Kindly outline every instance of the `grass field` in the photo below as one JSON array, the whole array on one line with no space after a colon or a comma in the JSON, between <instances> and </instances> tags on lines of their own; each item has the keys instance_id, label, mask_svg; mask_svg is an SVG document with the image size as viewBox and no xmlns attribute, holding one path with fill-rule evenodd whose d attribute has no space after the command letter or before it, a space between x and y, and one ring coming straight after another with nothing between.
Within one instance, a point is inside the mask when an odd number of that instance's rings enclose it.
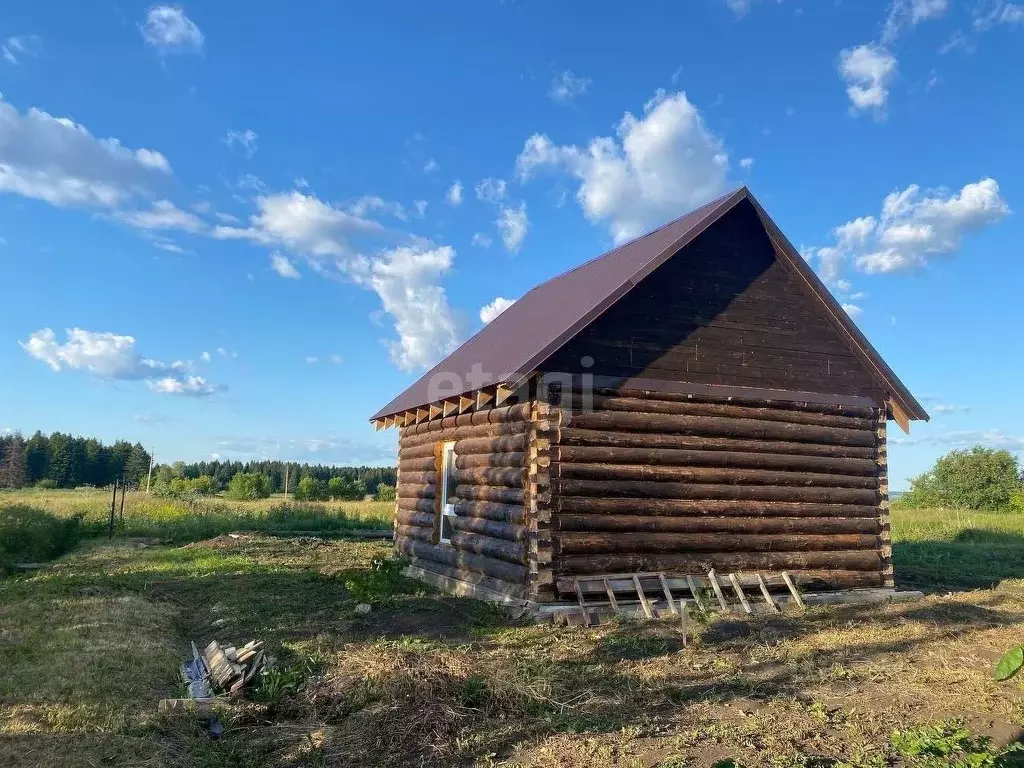
<instances>
[{"instance_id":1,"label":"grass field","mask_svg":"<svg viewBox=\"0 0 1024 768\"><path fill-rule=\"evenodd\" d=\"M213 497L194 503L162 498L136 491L127 493L122 519L120 493L116 505L116 534L120 536L151 537L178 542L196 541L232 531L311 531L326 532L359 528L389 528L394 507L393 502L328 502L308 503L294 502L281 495L258 501L235 501L222 497ZM112 497L107 490L84 488L71 490L36 490L0 491L0 506L22 504L46 510L62 517L81 515L88 534L107 533Z\"/></svg>"},{"instance_id":2,"label":"grass field","mask_svg":"<svg viewBox=\"0 0 1024 768\"><path fill-rule=\"evenodd\" d=\"M894 514L896 572L902 586L924 587L931 593L921 602L886 606L849 606L774 617L724 617L709 623L685 650L674 625L621 623L588 630L523 625L484 604L436 594L396 574L387 543L270 537L255 532L178 545L137 538L89 540L45 570L0 580L0 766L355 766L388 765L628 766L634 768L709 766L731 757L738 765L786 768L821 766L1019 766L1005 750L1024 729L1024 691L1018 683L993 683L991 670L1002 651L1024 640L1024 521L1020 517L921 511ZM177 694L176 669L191 640L214 639L230 642L264 638L298 688L293 693L261 688L253 700L223 713L224 737L211 741L190 716L157 716L156 701ZM368 505L345 509L347 519L372 519L382 511ZM360 601L374 606L367 616L353 611ZM241 507L239 517L250 520L257 513ZM74 503L58 493L57 507Z\"/></svg>"}]
</instances>

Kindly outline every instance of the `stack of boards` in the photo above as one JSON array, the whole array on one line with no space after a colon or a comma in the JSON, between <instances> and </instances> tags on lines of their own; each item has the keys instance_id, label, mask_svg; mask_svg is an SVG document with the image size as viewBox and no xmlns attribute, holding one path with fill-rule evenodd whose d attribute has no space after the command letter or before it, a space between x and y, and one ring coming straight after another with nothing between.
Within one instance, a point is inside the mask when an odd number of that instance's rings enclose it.
<instances>
[{"instance_id":1,"label":"stack of boards","mask_svg":"<svg viewBox=\"0 0 1024 768\"><path fill-rule=\"evenodd\" d=\"M211 642L200 655L195 643L192 643L192 658L182 664L181 674L188 687L188 698L164 699L159 702L158 710L162 712L181 711L195 709L201 712L208 711L216 703L226 703L230 698L238 695L269 664L262 642L253 640L240 648L233 646L223 646L216 641Z\"/></svg>"},{"instance_id":2,"label":"stack of boards","mask_svg":"<svg viewBox=\"0 0 1024 768\"><path fill-rule=\"evenodd\" d=\"M240 649L233 646L223 647L216 641L212 641L203 651L203 659L210 678L215 688L230 695L240 692L265 665L265 655L262 642L253 640Z\"/></svg>"}]
</instances>

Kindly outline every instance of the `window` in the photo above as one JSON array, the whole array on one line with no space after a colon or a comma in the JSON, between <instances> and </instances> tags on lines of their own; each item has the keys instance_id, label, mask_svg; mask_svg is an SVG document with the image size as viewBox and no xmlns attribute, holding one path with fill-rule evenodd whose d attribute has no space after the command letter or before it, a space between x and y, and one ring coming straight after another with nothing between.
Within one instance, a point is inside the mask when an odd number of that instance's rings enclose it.
<instances>
[{"instance_id":1,"label":"window","mask_svg":"<svg viewBox=\"0 0 1024 768\"><path fill-rule=\"evenodd\" d=\"M455 467L456 458L454 442L445 442L442 447L442 463L440 488L441 498L441 526L439 539L441 543L450 544L451 536L453 531L451 521L456 516L454 503L456 486Z\"/></svg>"}]
</instances>

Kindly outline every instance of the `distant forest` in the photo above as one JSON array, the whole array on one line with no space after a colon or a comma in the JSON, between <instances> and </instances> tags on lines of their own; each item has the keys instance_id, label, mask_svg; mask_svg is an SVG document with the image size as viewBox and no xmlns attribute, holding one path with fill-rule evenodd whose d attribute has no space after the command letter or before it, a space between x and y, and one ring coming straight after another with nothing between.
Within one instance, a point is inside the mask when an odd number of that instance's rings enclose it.
<instances>
[{"instance_id":1,"label":"distant forest","mask_svg":"<svg viewBox=\"0 0 1024 768\"><path fill-rule=\"evenodd\" d=\"M107 486L123 476L129 484L137 484L141 478L144 482L150 463L150 455L141 444L119 441L108 447L95 438L85 438L57 432L47 436L38 431L27 439L17 433L0 437L0 487L44 486L66 488L88 485L95 486Z\"/></svg>"},{"instance_id":2,"label":"distant forest","mask_svg":"<svg viewBox=\"0 0 1024 768\"><path fill-rule=\"evenodd\" d=\"M122 477L131 486L145 487L151 456L141 444L118 441L108 447L98 440L56 432L48 436L38 431L28 439L17 433L0 437L0 489L30 486L69 488L84 486L106 487ZM309 477L324 483L335 477L361 482L369 494L376 494L378 484L396 485L396 469L392 467L345 467L277 461L258 461L244 462L218 461L188 462L154 465L152 482L165 481L174 477L192 480L204 475L212 478L217 489L225 489L237 473L252 473L266 475L273 493L284 492L286 466L290 490L294 490L302 478Z\"/></svg>"},{"instance_id":3,"label":"distant forest","mask_svg":"<svg viewBox=\"0 0 1024 768\"><path fill-rule=\"evenodd\" d=\"M154 472L154 482L158 477L162 484L174 476L193 481L202 476L212 477L216 488L225 489L234 476L240 473L264 475L269 479L272 493L284 493L286 468L288 476L289 490L294 491L303 478L310 477L325 484L334 477L362 483L368 494L376 494L377 486L382 483L395 486L397 478L396 467L343 467L319 464L315 465L273 460L238 462L216 460L190 463L178 462L168 465L160 465Z\"/></svg>"}]
</instances>

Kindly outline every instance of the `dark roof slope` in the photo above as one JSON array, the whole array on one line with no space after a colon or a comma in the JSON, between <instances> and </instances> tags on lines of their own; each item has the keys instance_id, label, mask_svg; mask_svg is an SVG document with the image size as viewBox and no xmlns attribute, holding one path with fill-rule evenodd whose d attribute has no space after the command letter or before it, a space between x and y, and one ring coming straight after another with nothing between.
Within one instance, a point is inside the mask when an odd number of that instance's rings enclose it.
<instances>
[{"instance_id":1,"label":"dark roof slope","mask_svg":"<svg viewBox=\"0 0 1024 768\"><path fill-rule=\"evenodd\" d=\"M502 383L518 385L521 380L638 283L741 201L750 199L773 242L792 267L804 277L860 355L865 359L911 418L928 419L927 414L881 358L744 186L663 226L533 288L371 418L377 419L420 407L444 397L468 393L482 387ZM443 378L443 396L434 393L431 384ZM452 390L453 379L463 382Z\"/></svg>"}]
</instances>

